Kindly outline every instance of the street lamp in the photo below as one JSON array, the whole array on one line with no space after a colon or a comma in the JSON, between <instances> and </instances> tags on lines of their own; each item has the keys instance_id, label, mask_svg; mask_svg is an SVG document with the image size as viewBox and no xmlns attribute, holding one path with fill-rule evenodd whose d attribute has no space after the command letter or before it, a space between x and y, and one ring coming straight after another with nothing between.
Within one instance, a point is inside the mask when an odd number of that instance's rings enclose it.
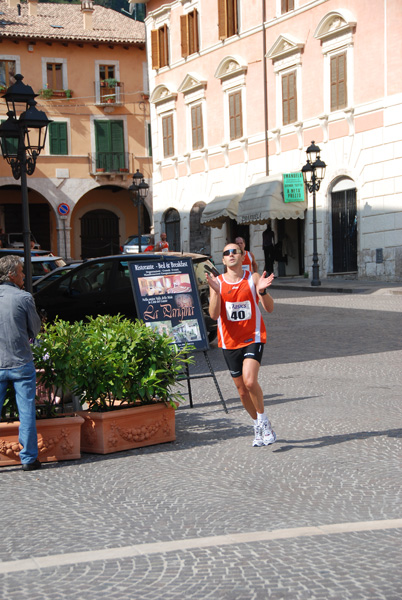
<instances>
[{"instance_id":1,"label":"street lamp","mask_svg":"<svg viewBox=\"0 0 402 600\"><path fill-rule=\"evenodd\" d=\"M138 230L138 236L139 252L142 252L141 243L142 228L141 225L141 211L144 204L144 201L148 194L149 186L144 180L143 174L137 169L136 173L133 176L133 183L128 189L132 192L133 196L133 203L137 208Z\"/></svg>"},{"instance_id":2,"label":"street lamp","mask_svg":"<svg viewBox=\"0 0 402 600\"><path fill-rule=\"evenodd\" d=\"M310 193L313 193L313 274L311 284L311 286L320 286L321 282L319 278L319 269L317 249L317 229L316 206L316 193L320 188L320 184L324 177L326 165L320 158L320 149L313 141L306 151L307 157L307 161L302 170L303 179Z\"/></svg>"},{"instance_id":3,"label":"street lamp","mask_svg":"<svg viewBox=\"0 0 402 600\"><path fill-rule=\"evenodd\" d=\"M51 122L43 111L39 111L36 107L35 94L32 88L22 82L23 78L22 74L16 74L15 83L9 87L3 97L7 104L7 120L0 125L0 143L3 156L10 166L15 180L21 178L22 210L24 253L25 287L28 292L32 293L31 237L29 217L29 211L27 181L27 175L32 175L35 169L37 159L45 144L48 125Z\"/></svg>"}]
</instances>

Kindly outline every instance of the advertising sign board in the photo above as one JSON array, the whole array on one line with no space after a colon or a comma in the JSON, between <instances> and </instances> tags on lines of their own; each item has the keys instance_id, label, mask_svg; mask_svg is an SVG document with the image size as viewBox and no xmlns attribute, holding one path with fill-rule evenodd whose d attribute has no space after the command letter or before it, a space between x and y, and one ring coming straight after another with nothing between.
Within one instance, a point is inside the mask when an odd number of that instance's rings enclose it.
<instances>
[{"instance_id":1,"label":"advertising sign board","mask_svg":"<svg viewBox=\"0 0 402 600\"><path fill-rule=\"evenodd\" d=\"M304 185L303 176L301 172L296 172L292 173L283 173L283 186L284 202L303 202L305 198L304 193Z\"/></svg>"},{"instance_id":2,"label":"advertising sign board","mask_svg":"<svg viewBox=\"0 0 402 600\"><path fill-rule=\"evenodd\" d=\"M180 347L189 342L198 350L205 350L209 348L206 330L192 262L190 258L178 257L166 258L162 256L158 259L150 261L129 263L131 280L137 310L138 318L143 320L146 325L155 329L159 332L168 334L176 344Z\"/></svg>"}]
</instances>

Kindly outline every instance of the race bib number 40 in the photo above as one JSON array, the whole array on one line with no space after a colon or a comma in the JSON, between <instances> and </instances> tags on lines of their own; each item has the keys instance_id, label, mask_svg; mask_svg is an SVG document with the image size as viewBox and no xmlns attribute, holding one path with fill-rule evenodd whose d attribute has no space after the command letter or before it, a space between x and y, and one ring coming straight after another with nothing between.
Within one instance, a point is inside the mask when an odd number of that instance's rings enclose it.
<instances>
[{"instance_id":1,"label":"race bib number 40","mask_svg":"<svg viewBox=\"0 0 402 600\"><path fill-rule=\"evenodd\" d=\"M245 301L243 302L226 302L226 311L227 319L231 321L244 321L250 319L252 315L251 308L251 301Z\"/></svg>"}]
</instances>

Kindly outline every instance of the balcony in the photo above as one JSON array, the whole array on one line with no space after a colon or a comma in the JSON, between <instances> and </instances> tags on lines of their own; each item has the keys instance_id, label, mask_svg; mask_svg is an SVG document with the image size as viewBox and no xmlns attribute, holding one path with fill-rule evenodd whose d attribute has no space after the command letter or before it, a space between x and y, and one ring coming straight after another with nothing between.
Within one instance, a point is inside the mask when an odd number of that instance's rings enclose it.
<instances>
[{"instance_id":1,"label":"balcony","mask_svg":"<svg viewBox=\"0 0 402 600\"><path fill-rule=\"evenodd\" d=\"M106 106L110 104L116 106L123 105L124 101L124 84L121 82L113 80L107 80L98 82L100 81L94 83L95 89L95 105Z\"/></svg>"},{"instance_id":2,"label":"balcony","mask_svg":"<svg viewBox=\"0 0 402 600\"><path fill-rule=\"evenodd\" d=\"M97 152L89 155L90 169L90 175L105 176L109 177L119 175L123 177L127 176L130 172L130 160L131 154L122 152Z\"/></svg>"}]
</instances>

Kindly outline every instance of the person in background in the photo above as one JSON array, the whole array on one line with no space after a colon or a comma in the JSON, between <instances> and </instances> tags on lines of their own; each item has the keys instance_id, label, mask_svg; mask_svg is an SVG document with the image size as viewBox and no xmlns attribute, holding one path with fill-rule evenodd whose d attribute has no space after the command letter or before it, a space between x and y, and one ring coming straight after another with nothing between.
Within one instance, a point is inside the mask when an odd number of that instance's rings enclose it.
<instances>
[{"instance_id":1,"label":"person in background","mask_svg":"<svg viewBox=\"0 0 402 600\"><path fill-rule=\"evenodd\" d=\"M248 270L255 274L258 270L258 266L253 253L245 249L245 242L244 238L239 236L240 237L236 237L235 242L240 248L242 252L242 266L243 270Z\"/></svg>"},{"instance_id":2,"label":"person in background","mask_svg":"<svg viewBox=\"0 0 402 600\"><path fill-rule=\"evenodd\" d=\"M23 471L37 470L42 467L38 457L38 446L36 424L35 399L36 391L36 372L29 340L36 337L41 328L41 321L37 313L34 301L31 294L23 290L24 280L23 266L19 257L12 255L0 258L0 415L4 402L9 381L13 384L18 408L20 424L19 429L19 442L22 448L19 454Z\"/></svg>"},{"instance_id":3,"label":"person in background","mask_svg":"<svg viewBox=\"0 0 402 600\"><path fill-rule=\"evenodd\" d=\"M270 224L268 224L266 229L262 235L262 242L264 254L265 261L264 270L269 274L273 273L273 268L275 252L275 237Z\"/></svg>"},{"instance_id":4,"label":"person in background","mask_svg":"<svg viewBox=\"0 0 402 600\"><path fill-rule=\"evenodd\" d=\"M167 241L167 237L166 233L161 233L160 240L155 246L155 252L168 252L169 250L169 245Z\"/></svg>"},{"instance_id":5,"label":"person in background","mask_svg":"<svg viewBox=\"0 0 402 600\"><path fill-rule=\"evenodd\" d=\"M254 435L253 446L267 446L276 442L276 435L264 410L263 392L258 382L258 377L266 336L266 330L258 304L260 303L269 314L274 310L274 300L267 291L273 280L273 274L267 276L266 272L261 275L242 270L242 256L240 248L235 244L229 244L224 248L222 261L226 268L226 273L216 276L211 272L206 272L206 279L210 288L210 300L209 311L211 318L218 321L218 344L223 350L224 357L244 407L254 422Z\"/></svg>"}]
</instances>

